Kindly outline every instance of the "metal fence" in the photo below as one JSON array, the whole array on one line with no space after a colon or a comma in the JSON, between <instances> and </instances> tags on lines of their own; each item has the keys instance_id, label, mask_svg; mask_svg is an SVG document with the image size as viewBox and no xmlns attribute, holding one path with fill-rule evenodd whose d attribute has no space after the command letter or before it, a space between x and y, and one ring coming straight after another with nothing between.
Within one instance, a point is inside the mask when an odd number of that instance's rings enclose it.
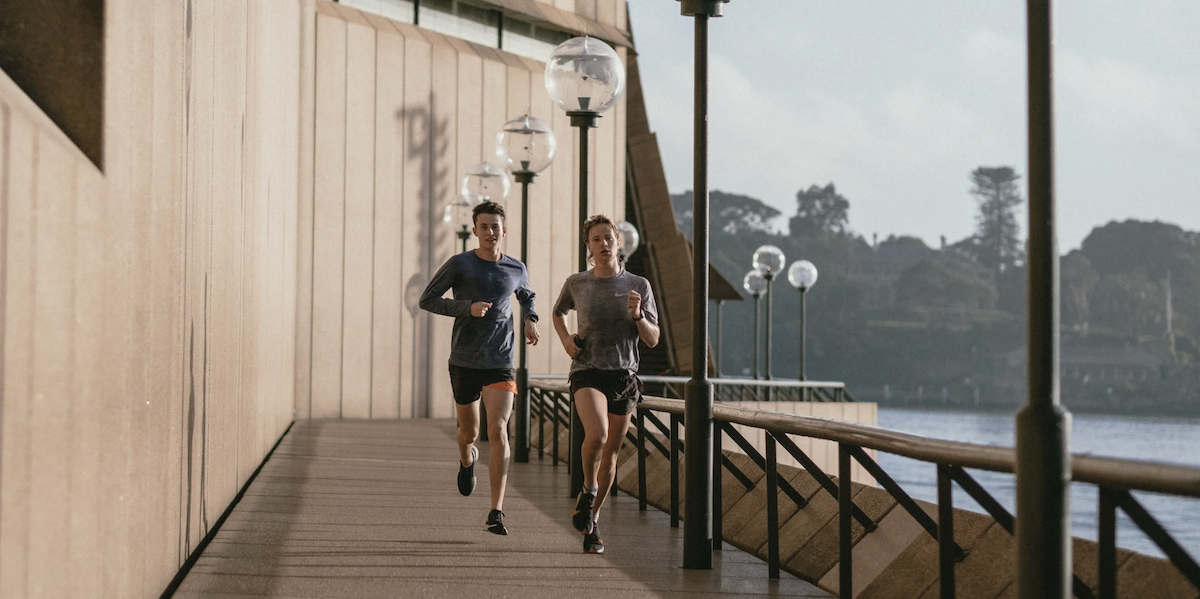
<instances>
[{"instance_id":1,"label":"metal fence","mask_svg":"<svg viewBox=\"0 0 1200 599\"><path fill-rule=\"evenodd\" d=\"M707 379L714 385L714 400L720 402L755 401L844 402L858 401L850 394L843 382L829 381L768 380L728 377ZM646 387L645 394L655 396L682 399L685 386L691 378L679 376L639 376ZM531 374L529 378L545 381L566 381L568 376L553 374Z\"/></svg>"},{"instance_id":2,"label":"metal fence","mask_svg":"<svg viewBox=\"0 0 1200 599\"><path fill-rule=\"evenodd\" d=\"M878 524L852 501L851 462L856 460L939 545L940 596L946 599L955 597L955 564L967 556L953 534L953 484L957 484L1011 535L1016 519L966 469L973 469L1005 473L1014 473L1015 449L933 439L866 425L719 404L714 407L714 449L713 506L721 506L722 477L728 472L748 490L755 486L753 480L721 451L724 436L738 445L765 474L766 484L769 576L780 576L778 492L782 492L802 510L808 501L777 473L777 453L780 447L797 460L822 488L838 500L839 554L839 589L852 589L852 521L857 521L869 534ZM1072 592L1080 599L1116 599L1116 513L1119 508L1156 544L1182 575L1200 592L1200 567L1130 492L1145 491L1200 499L1200 468L1075 454L1071 460L1071 481L1095 485L1099 489L1098 584L1094 590L1075 576ZM656 451L670 462L670 512L672 526L679 525L679 472L684 446L679 434L684 418L684 401L650 396L641 403L627 439L637 448L639 509L647 509L646 458ZM865 450L869 449L931 463L937 465L938 515L936 522ZM558 426L570 427L570 405L567 385L555 381L530 381L534 415L539 421L538 456L544 459L546 423L551 423L551 456L558 463ZM837 482L824 473L792 440L793 435L838 443L839 467ZM760 454L734 427L735 423L766 431L766 455ZM714 548L719 549L722 536L721 509L713 509ZM656 413L667 414L666 423Z\"/></svg>"}]
</instances>

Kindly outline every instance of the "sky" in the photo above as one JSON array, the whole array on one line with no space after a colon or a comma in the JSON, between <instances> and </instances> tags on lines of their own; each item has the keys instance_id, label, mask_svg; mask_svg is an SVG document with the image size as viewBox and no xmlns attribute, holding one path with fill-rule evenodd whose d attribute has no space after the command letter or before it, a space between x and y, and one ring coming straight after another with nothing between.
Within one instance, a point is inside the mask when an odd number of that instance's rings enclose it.
<instances>
[{"instance_id":1,"label":"sky","mask_svg":"<svg viewBox=\"0 0 1200 599\"><path fill-rule=\"evenodd\" d=\"M1022 197L1027 198L1025 3L1017 0L922 0L918 2L778 0L734 0L724 5L724 17L710 20L709 188L754 196L784 213L774 224L785 230L799 189L831 183L850 201L849 229L864 236L915 235L936 248L944 235L949 244L974 234L976 209L968 176L978 166L1013 166L1021 176ZM1200 2L1193 0L1073 0L1054 3L1055 155L1058 248L1064 253L1077 247L1094 227L1119 219L1159 220L1200 231L1200 37ZM677 0L628 0L650 122L657 135L671 193L692 189L693 19L681 16ZM1026 214L1024 205L1019 216L1024 238Z\"/></svg>"}]
</instances>

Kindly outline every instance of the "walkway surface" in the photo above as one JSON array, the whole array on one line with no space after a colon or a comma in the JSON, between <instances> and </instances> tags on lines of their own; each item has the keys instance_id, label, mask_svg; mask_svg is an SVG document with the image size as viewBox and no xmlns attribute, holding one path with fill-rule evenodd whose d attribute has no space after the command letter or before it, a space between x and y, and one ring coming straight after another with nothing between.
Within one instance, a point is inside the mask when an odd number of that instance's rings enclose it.
<instances>
[{"instance_id":1,"label":"walkway surface","mask_svg":"<svg viewBox=\"0 0 1200 599\"><path fill-rule=\"evenodd\" d=\"M601 556L582 553L582 536L569 525L574 502L567 494L567 469L533 457L529 464L512 464L505 508L510 535L498 537L483 530L488 507L487 443L482 443L477 488L471 497L461 497L454 486L458 461L452 420L406 420L402 421L300 421L295 424L175 593L174 597L293 597L297 598L490 597L829 597L822 589L784 573L782 580L770 581L765 563L728 545L714 554L713 571L682 570L682 528L671 529L668 516L654 509L639 512L636 498L623 494L609 501L602 512L601 531L608 551Z\"/></svg>"}]
</instances>

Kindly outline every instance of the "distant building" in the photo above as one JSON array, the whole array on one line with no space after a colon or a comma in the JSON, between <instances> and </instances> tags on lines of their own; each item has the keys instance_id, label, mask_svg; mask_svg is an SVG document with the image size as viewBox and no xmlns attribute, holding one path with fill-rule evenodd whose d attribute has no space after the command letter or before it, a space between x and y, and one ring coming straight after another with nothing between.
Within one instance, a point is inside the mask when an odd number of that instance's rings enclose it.
<instances>
[{"instance_id":1,"label":"distant building","mask_svg":"<svg viewBox=\"0 0 1200 599\"><path fill-rule=\"evenodd\" d=\"M1095 382L1134 381L1159 380L1162 376L1162 370L1165 360L1141 348L1131 347L1092 347L1064 346L1061 348L1060 373L1063 380L1087 384ZM1024 371L1028 352L1024 346L1005 353L1005 363L1008 369Z\"/></svg>"}]
</instances>

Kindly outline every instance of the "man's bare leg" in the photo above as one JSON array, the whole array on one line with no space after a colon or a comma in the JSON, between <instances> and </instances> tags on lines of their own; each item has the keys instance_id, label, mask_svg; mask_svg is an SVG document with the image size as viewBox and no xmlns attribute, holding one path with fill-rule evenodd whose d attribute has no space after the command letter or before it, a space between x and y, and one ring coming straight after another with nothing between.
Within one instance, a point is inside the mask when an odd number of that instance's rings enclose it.
<instances>
[{"instance_id":1,"label":"man's bare leg","mask_svg":"<svg viewBox=\"0 0 1200 599\"><path fill-rule=\"evenodd\" d=\"M485 404L488 421L488 442L490 447L489 466L491 501L492 509L503 511L503 506L510 455L508 427L514 396L511 392L485 387L482 391L482 400Z\"/></svg>"},{"instance_id":2,"label":"man's bare leg","mask_svg":"<svg viewBox=\"0 0 1200 599\"><path fill-rule=\"evenodd\" d=\"M478 402L473 402L469 405L455 404L458 420L457 441L460 453L460 464L465 467L472 464L471 450L478 436L479 430L479 413Z\"/></svg>"}]
</instances>

